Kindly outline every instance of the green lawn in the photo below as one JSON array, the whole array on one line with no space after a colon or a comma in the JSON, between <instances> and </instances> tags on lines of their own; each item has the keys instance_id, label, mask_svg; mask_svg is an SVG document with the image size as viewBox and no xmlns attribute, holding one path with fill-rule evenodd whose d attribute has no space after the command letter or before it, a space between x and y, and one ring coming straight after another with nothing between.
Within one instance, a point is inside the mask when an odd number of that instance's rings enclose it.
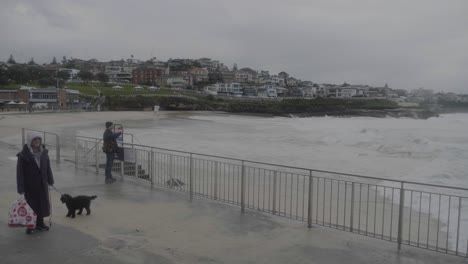
<instances>
[{"instance_id":1,"label":"green lawn","mask_svg":"<svg viewBox=\"0 0 468 264\"><path fill-rule=\"evenodd\" d=\"M14 84L7 84L9 85L4 85L0 86L0 89L3 90L12 90L17 89L21 86L20 85Z\"/></svg>"},{"instance_id":2,"label":"green lawn","mask_svg":"<svg viewBox=\"0 0 468 264\"><path fill-rule=\"evenodd\" d=\"M80 93L88 95L98 95L97 88L104 96L119 95L138 95L143 94L166 95L171 95L176 93L172 90L166 89L162 89L158 91L152 92L146 90L147 86L142 86L146 89L139 91L134 91L135 84L116 84L94 83L89 84L79 83L74 83L66 83L65 86L67 89L78 90ZM21 85L14 84L10 84L5 86L1 86L0 89L18 89ZM114 91L112 87L117 85L122 87L122 91L118 92ZM40 87L35 84L29 84L25 86L36 87ZM93 85L96 89L92 88Z\"/></svg>"}]
</instances>

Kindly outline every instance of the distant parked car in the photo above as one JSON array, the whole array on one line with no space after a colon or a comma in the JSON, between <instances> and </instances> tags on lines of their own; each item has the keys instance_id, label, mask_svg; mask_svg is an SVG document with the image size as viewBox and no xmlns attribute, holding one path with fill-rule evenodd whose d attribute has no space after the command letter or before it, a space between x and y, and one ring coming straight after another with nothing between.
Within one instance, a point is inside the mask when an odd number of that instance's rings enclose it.
<instances>
[{"instance_id":1,"label":"distant parked car","mask_svg":"<svg viewBox=\"0 0 468 264\"><path fill-rule=\"evenodd\" d=\"M43 110L48 108L48 104L46 103L37 103L33 104L32 108L35 110Z\"/></svg>"}]
</instances>

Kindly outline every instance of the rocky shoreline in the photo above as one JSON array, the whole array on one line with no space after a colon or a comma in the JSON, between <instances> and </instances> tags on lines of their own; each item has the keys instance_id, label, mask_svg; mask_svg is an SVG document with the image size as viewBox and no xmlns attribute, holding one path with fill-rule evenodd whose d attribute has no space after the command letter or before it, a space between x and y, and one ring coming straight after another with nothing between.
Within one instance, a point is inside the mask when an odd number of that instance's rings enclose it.
<instances>
[{"instance_id":1,"label":"rocky shoreline","mask_svg":"<svg viewBox=\"0 0 468 264\"><path fill-rule=\"evenodd\" d=\"M340 117L355 117L359 116L381 118L389 117L398 118L403 118L426 119L439 116L440 110L435 108L400 108L397 103L389 100L381 99L358 100L320 99L311 100L297 99L292 99L277 101L261 101L257 102L237 100L238 101L211 101L200 98L166 96L168 97L112 97L106 100L106 109L113 111L139 111L151 109L155 105L159 105L161 110L172 111L217 111L234 114L272 116L297 117L333 116Z\"/></svg>"},{"instance_id":2,"label":"rocky shoreline","mask_svg":"<svg viewBox=\"0 0 468 264\"><path fill-rule=\"evenodd\" d=\"M325 116L346 117L365 117L384 118L388 117L399 118L427 119L433 117L438 117L439 115L437 112L429 110L415 109L407 109L402 108L398 109L376 110L355 109L335 111L331 110L331 111L308 113L303 113L285 114L279 115L282 116L295 118L297 117L301 118L306 117L321 117Z\"/></svg>"}]
</instances>

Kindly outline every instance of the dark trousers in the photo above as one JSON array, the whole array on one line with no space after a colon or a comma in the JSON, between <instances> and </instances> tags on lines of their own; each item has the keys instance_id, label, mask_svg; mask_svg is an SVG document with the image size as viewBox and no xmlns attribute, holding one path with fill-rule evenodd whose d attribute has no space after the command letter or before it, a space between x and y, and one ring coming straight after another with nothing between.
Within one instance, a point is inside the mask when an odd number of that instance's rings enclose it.
<instances>
[{"instance_id":1,"label":"dark trousers","mask_svg":"<svg viewBox=\"0 0 468 264\"><path fill-rule=\"evenodd\" d=\"M105 175L106 179L108 178L112 178L112 169L114 157L114 153L107 153L106 156L106 160Z\"/></svg>"},{"instance_id":2,"label":"dark trousers","mask_svg":"<svg viewBox=\"0 0 468 264\"><path fill-rule=\"evenodd\" d=\"M37 216L36 223L36 225L40 225L38 226L44 225L44 222L43 217Z\"/></svg>"}]
</instances>

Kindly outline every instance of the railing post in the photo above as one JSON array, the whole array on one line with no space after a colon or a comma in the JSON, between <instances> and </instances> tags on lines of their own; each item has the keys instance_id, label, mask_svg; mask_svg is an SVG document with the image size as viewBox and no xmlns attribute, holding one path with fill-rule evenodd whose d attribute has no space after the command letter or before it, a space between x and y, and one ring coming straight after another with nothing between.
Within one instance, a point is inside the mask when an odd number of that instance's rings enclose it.
<instances>
[{"instance_id":1,"label":"railing post","mask_svg":"<svg viewBox=\"0 0 468 264\"><path fill-rule=\"evenodd\" d=\"M307 218L308 228L311 228L312 226L312 186L313 188L312 183L313 179L312 170L310 170L309 172L309 176L308 193L308 205L307 209L308 211Z\"/></svg>"},{"instance_id":2,"label":"railing post","mask_svg":"<svg viewBox=\"0 0 468 264\"><path fill-rule=\"evenodd\" d=\"M241 212L244 213L245 211L245 168L244 161L242 161L242 166L241 183Z\"/></svg>"},{"instance_id":3,"label":"railing post","mask_svg":"<svg viewBox=\"0 0 468 264\"><path fill-rule=\"evenodd\" d=\"M154 182L153 167L154 153L152 148L150 151L150 153L148 153L148 162L149 166L148 168L149 172L148 174L150 178L151 185L152 189L154 186Z\"/></svg>"},{"instance_id":4,"label":"railing post","mask_svg":"<svg viewBox=\"0 0 468 264\"><path fill-rule=\"evenodd\" d=\"M215 165L214 182L214 200L217 200L218 198L218 163L216 160Z\"/></svg>"},{"instance_id":5,"label":"railing post","mask_svg":"<svg viewBox=\"0 0 468 264\"><path fill-rule=\"evenodd\" d=\"M55 162L60 163L60 155L61 157L60 153L61 155L60 150L61 150L60 139L59 135L56 135L56 157L57 161Z\"/></svg>"},{"instance_id":6,"label":"railing post","mask_svg":"<svg viewBox=\"0 0 468 264\"><path fill-rule=\"evenodd\" d=\"M459 251L459 245L460 227L461 215L462 201L462 197L459 197L458 217L457 229L456 242L456 255L458 255Z\"/></svg>"},{"instance_id":7,"label":"railing post","mask_svg":"<svg viewBox=\"0 0 468 264\"><path fill-rule=\"evenodd\" d=\"M355 182L352 182L351 198L350 213L350 232L353 232L354 212L354 205L355 197L354 199L355 193ZM346 181L345 183L345 189L346 187ZM343 223L344 225L344 229L345 227L345 223ZM345 201L346 203L346 198Z\"/></svg>"},{"instance_id":8,"label":"railing post","mask_svg":"<svg viewBox=\"0 0 468 264\"><path fill-rule=\"evenodd\" d=\"M171 190L174 186L174 184L175 178L174 180L173 165L173 156L174 155L170 154L169 165L169 172L170 186Z\"/></svg>"},{"instance_id":9,"label":"railing post","mask_svg":"<svg viewBox=\"0 0 468 264\"><path fill-rule=\"evenodd\" d=\"M193 201L193 160L192 153L190 153L190 165L189 182L189 191L190 201Z\"/></svg>"},{"instance_id":10,"label":"railing post","mask_svg":"<svg viewBox=\"0 0 468 264\"><path fill-rule=\"evenodd\" d=\"M398 245L398 250L402 249L401 248L402 240L403 222L404 204L404 182L401 182L400 194L399 211L398 230L398 235L397 239Z\"/></svg>"},{"instance_id":11,"label":"railing post","mask_svg":"<svg viewBox=\"0 0 468 264\"><path fill-rule=\"evenodd\" d=\"M124 161L120 161L120 168L121 180L122 182L125 174L125 168L124 170L125 163Z\"/></svg>"},{"instance_id":12,"label":"railing post","mask_svg":"<svg viewBox=\"0 0 468 264\"><path fill-rule=\"evenodd\" d=\"M273 185L273 195L272 193L273 199L272 204L273 208L272 213L275 214L276 214L276 198L277 182L277 171L274 172Z\"/></svg>"},{"instance_id":13,"label":"railing post","mask_svg":"<svg viewBox=\"0 0 468 264\"><path fill-rule=\"evenodd\" d=\"M467 246L465 256L465 258L468 258L468 238L467 240Z\"/></svg>"},{"instance_id":14,"label":"railing post","mask_svg":"<svg viewBox=\"0 0 468 264\"><path fill-rule=\"evenodd\" d=\"M95 165L96 173L99 173L99 157L98 146L99 142L98 139L96 139L94 149L95 147Z\"/></svg>"},{"instance_id":15,"label":"railing post","mask_svg":"<svg viewBox=\"0 0 468 264\"><path fill-rule=\"evenodd\" d=\"M133 150L134 148L135 153L135 157L134 161L135 159L134 170L135 178L138 178L139 174L138 176L139 172L138 174L139 171L138 166L138 153L137 155L138 151L137 153L138 149L137 151L134 147ZM133 147L133 145L131 146Z\"/></svg>"},{"instance_id":16,"label":"railing post","mask_svg":"<svg viewBox=\"0 0 468 264\"><path fill-rule=\"evenodd\" d=\"M22 141L20 147L22 148L25 143L25 128L22 128Z\"/></svg>"},{"instance_id":17,"label":"railing post","mask_svg":"<svg viewBox=\"0 0 468 264\"><path fill-rule=\"evenodd\" d=\"M79 148L78 143L78 139L79 138L75 137L75 168L78 168L78 162L79 162L78 158Z\"/></svg>"}]
</instances>

